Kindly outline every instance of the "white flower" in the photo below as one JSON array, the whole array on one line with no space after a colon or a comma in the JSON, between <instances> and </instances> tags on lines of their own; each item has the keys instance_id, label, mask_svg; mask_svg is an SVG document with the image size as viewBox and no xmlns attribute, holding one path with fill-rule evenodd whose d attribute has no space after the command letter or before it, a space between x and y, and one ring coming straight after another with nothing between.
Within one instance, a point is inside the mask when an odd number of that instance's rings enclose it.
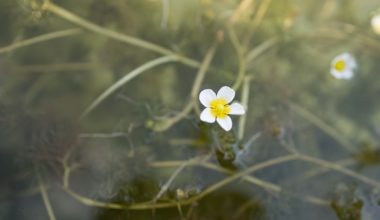
<instances>
[{"instance_id":1,"label":"white flower","mask_svg":"<svg viewBox=\"0 0 380 220\"><path fill-rule=\"evenodd\" d=\"M371 24L372 28L375 33L380 35L380 14L373 16L371 20Z\"/></svg>"},{"instance_id":2,"label":"white flower","mask_svg":"<svg viewBox=\"0 0 380 220\"><path fill-rule=\"evenodd\" d=\"M339 79L348 79L352 78L354 74L354 70L355 70L357 66L355 58L349 53L346 52L337 56L332 60L331 65L330 73L336 78Z\"/></svg>"},{"instance_id":3,"label":"white flower","mask_svg":"<svg viewBox=\"0 0 380 220\"><path fill-rule=\"evenodd\" d=\"M240 103L235 103L229 104L233 100L235 95L235 91L227 86L223 86L225 87L220 88L216 95L212 89L206 89L200 92L199 97L200 102L206 107L202 112L200 116L201 120L208 123L214 123L216 120L218 123L224 130L229 131L232 127L232 119L227 115L241 115L245 114L244 108Z\"/></svg>"}]
</instances>

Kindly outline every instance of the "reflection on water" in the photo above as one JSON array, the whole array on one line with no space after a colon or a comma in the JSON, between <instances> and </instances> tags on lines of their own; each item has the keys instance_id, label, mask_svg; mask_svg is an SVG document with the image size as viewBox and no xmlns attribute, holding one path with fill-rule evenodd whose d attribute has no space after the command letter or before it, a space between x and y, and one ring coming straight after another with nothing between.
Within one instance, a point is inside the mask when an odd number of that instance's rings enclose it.
<instances>
[{"instance_id":1,"label":"reflection on water","mask_svg":"<svg viewBox=\"0 0 380 220\"><path fill-rule=\"evenodd\" d=\"M380 5L376 0L320 1L183 0L79 1L2 0L0 4L0 176L0 219L239 219L286 220L303 219L380 220L380 128L380 71L380 37L372 27L371 18L377 14ZM197 98L200 90L210 88L215 90L226 84L237 91L235 99L246 106L246 116L233 119L232 132L226 132L214 124L206 124L199 120L200 103ZM334 57L347 52L353 56L357 65L351 78L334 77L330 74ZM346 65L342 59L333 75L344 69Z\"/></svg>"}]
</instances>

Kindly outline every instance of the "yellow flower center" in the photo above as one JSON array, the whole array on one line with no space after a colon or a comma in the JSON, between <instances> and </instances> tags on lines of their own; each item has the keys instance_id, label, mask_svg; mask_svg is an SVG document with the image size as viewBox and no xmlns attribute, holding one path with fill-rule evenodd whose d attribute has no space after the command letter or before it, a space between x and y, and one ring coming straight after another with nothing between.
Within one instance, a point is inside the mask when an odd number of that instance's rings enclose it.
<instances>
[{"instance_id":1,"label":"yellow flower center","mask_svg":"<svg viewBox=\"0 0 380 220\"><path fill-rule=\"evenodd\" d=\"M346 67L346 62L343 60L338 60L335 64L335 68L338 72L342 72Z\"/></svg>"},{"instance_id":2,"label":"yellow flower center","mask_svg":"<svg viewBox=\"0 0 380 220\"><path fill-rule=\"evenodd\" d=\"M229 114L231 109L226 100L219 98L214 100L210 102L211 113L212 115L217 118L224 118Z\"/></svg>"}]
</instances>

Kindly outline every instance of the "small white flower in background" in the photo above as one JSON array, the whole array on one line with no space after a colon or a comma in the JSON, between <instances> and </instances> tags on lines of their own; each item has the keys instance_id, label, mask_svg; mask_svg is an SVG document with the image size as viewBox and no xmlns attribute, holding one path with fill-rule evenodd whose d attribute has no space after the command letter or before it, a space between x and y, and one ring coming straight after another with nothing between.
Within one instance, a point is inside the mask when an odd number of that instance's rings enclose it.
<instances>
[{"instance_id":1,"label":"small white flower in background","mask_svg":"<svg viewBox=\"0 0 380 220\"><path fill-rule=\"evenodd\" d=\"M373 30L376 34L380 35L380 14L373 16L371 20L371 25Z\"/></svg>"},{"instance_id":2,"label":"small white flower in background","mask_svg":"<svg viewBox=\"0 0 380 220\"><path fill-rule=\"evenodd\" d=\"M330 73L336 78L339 79L348 79L352 78L354 74L354 70L355 70L357 66L355 58L349 53L346 52L337 56L332 60L331 65Z\"/></svg>"},{"instance_id":3,"label":"small white flower in background","mask_svg":"<svg viewBox=\"0 0 380 220\"><path fill-rule=\"evenodd\" d=\"M220 88L216 95L212 89L206 89L200 92L199 97L200 102L206 107L202 112L200 116L201 120L208 123L214 123L216 120L218 123L224 130L229 131L232 127L232 119L227 115L241 115L245 114L244 108L241 104L237 103L231 103L235 96L235 91L227 86L223 86L225 87Z\"/></svg>"}]
</instances>

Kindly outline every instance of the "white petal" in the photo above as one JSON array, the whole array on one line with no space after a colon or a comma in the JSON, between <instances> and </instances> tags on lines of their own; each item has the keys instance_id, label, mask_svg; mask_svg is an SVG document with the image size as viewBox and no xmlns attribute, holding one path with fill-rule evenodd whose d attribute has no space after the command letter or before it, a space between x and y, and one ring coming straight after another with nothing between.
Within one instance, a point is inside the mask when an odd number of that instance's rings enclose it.
<instances>
[{"instance_id":1,"label":"white petal","mask_svg":"<svg viewBox=\"0 0 380 220\"><path fill-rule=\"evenodd\" d=\"M335 77L337 79L342 79L343 77L342 78L342 73L337 71L333 68L330 70L331 75Z\"/></svg>"},{"instance_id":2,"label":"white petal","mask_svg":"<svg viewBox=\"0 0 380 220\"><path fill-rule=\"evenodd\" d=\"M205 122L212 123L214 123L216 118L211 114L211 109L209 108L207 108L203 110L200 116L200 119Z\"/></svg>"},{"instance_id":3,"label":"white petal","mask_svg":"<svg viewBox=\"0 0 380 220\"><path fill-rule=\"evenodd\" d=\"M354 74L353 75L353 71L349 69L350 70L347 70L341 73L341 78L344 79L348 79L352 78Z\"/></svg>"},{"instance_id":4,"label":"white petal","mask_svg":"<svg viewBox=\"0 0 380 220\"><path fill-rule=\"evenodd\" d=\"M349 79L353 77L353 71L350 69L346 70L342 72L339 72L334 69L331 69L330 73L336 78L339 79Z\"/></svg>"},{"instance_id":5,"label":"white petal","mask_svg":"<svg viewBox=\"0 0 380 220\"><path fill-rule=\"evenodd\" d=\"M210 89L204 89L206 90L201 91L199 95L199 99L202 104L206 107L210 107L210 102L215 99L216 99L216 95L214 91Z\"/></svg>"},{"instance_id":6,"label":"white petal","mask_svg":"<svg viewBox=\"0 0 380 220\"><path fill-rule=\"evenodd\" d=\"M230 117L228 116L224 117L226 118L220 119L222 118L217 118L217 121L220 126L226 131L227 131L231 130L232 126L232 121Z\"/></svg>"},{"instance_id":7,"label":"white petal","mask_svg":"<svg viewBox=\"0 0 380 220\"><path fill-rule=\"evenodd\" d=\"M243 106L241 104L237 103L234 103L230 105L230 108L231 110L229 114L234 115L241 115L245 114L245 110Z\"/></svg>"},{"instance_id":8,"label":"white petal","mask_svg":"<svg viewBox=\"0 0 380 220\"><path fill-rule=\"evenodd\" d=\"M222 86L224 87L220 88L217 94L217 98L222 98L226 100L228 104L229 103L233 100L233 99L235 95L235 91L231 88L227 86Z\"/></svg>"},{"instance_id":9,"label":"white petal","mask_svg":"<svg viewBox=\"0 0 380 220\"><path fill-rule=\"evenodd\" d=\"M331 75L338 79L341 79L341 72L336 71L335 68L331 68L330 71Z\"/></svg>"}]
</instances>

